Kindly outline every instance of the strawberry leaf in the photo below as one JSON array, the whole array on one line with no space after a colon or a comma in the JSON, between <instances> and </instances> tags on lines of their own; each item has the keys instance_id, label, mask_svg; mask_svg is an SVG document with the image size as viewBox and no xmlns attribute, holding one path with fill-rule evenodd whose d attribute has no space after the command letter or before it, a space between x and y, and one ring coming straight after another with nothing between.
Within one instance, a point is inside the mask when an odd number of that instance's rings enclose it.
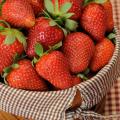
<instances>
[{"instance_id":1,"label":"strawberry leaf","mask_svg":"<svg viewBox=\"0 0 120 120\"><path fill-rule=\"evenodd\" d=\"M58 0L55 0L55 13L58 14L59 14L59 5Z\"/></svg>"},{"instance_id":2,"label":"strawberry leaf","mask_svg":"<svg viewBox=\"0 0 120 120\"><path fill-rule=\"evenodd\" d=\"M109 38L110 40L115 38L116 36L116 34L115 33L111 33L107 36L108 40Z\"/></svg>"},{"instance_id":3,"label":"strawberry leaf","mask_svg":"<svg viewBox=\"0 0 120 120\"><path fill-rule=\"evenodd\" d=\"M15 69L19 68L19 64L13 64L11 67Z\"/></svg>"},{"instance_id":4,"label":"strawberry leaf","mask_svg":"<svg viewBox=\"0 0 120 120\"><path fill-rule=\"evenodd\" d=\"M65 36L67 36L68 33L66 29L62 28L61 28L63 31Z\"/></svg>"},{"instance_id":5,"label":"strawberry leaf","mask_svg":"<svg viewBox=\"0 0 120 120\"><path fill-rule=\"evenodd\" d=\"M17 53L16 52L13 58L13 62L15 63L20 59L20 55Z\"/></svg>"},{"instance_id":6,"label":"strawberry leaf","mask_svg":"<svg viewBox=\"0 0 120 120\"><path fill-rule=\"evenodd\" d=\"M2 26L0 26L0 31L4 31L2 30L6 29Z\"/></svg>"},{"instance_id":7,"label":"strawberry leaf","mask_svg":"<svg viewBox=\"0 0 120 120\"><path fill-rule=\"evenodd\" d=\"M12 34L8 34L6 37L5 41L4 42L5 45L10 45L14 43L16 39L14 35Z\"/></svg>"},{"instance_id":8,"label":"strawberry leaf","mask_svg":"<svg viewBox=\"0 0 120 120\"><path fill-rule=\"evenodd\" d=\"M102 4L108 1L109 0L84 0L84 5L86 5L90 3L90 2L94 2L100 4Z\"/></svg>"},{"instance_id":9,"label":"strawberry leaf","mask_svg":"<svg viewBox=\"0 0 120 120\"><path fill-rule=\"evenodd\" d=\"M80 73L76 76L79 77L84 80L88 80L88 78L83 74Z\"/></svg>"},{"instance_id":10,"label":"strawberry leaf","mask_svg":"<svg viewBox=\"0 0 120 120\"><path fill-rule=\"evenodd\" d=\"M67 19L65 23L65 27L69 30L72 31L76 31L77 27L78 27L78 23L76 21L69 19Z\"/></svg>"},{"instance_id":11,"label":"strawberry leaf","mask_svg":"<svg viewBox=\"0 0 120 120\"><path fill-rule=\"evenodd\" d=\"M72 3L68 2L64 3L60 8L60 12L64 14L65 13L66 13L71 9L72 5Z\"/></svg>"},{"instance_id":12,"label":"strawberry leaf","mask_svg":"<svg viewBox=\"0 0 120 120\"><path fill-rule=\"evenodd\" d=\"M43 11L43 15L44 13L45 18L51 18L51 17L48 12L47 13L44 9Z\"/></svg>"},{"instance_id":13,"label":"strawberry leaf","mask_svg":"<svg viewBox=\"0 0 120 120\"><path fill-rule=\"evenodd\" d=\"M51 27L52 26L56 26L58 24L54 21L52 20L51 19L49 23Z\"/></svg>"},{"instance_id":14,"label":"strawberry leaf","mask_svg":"<svg viewBox=\"0 0 120 120\"><path fill-rule=\"evenodd\" d=\"M26 41L26 38L23 34L23 33L15 29L13 29L15 36L19 42L23 44L23 45L25 49L27 45Z\"/></svg>"},{"instance_id":15,"label":"strawberry leaf","mask_svg":"<svg viewBox=\"0 0 120 120\"><path fill-rule=\"evenodd\" d=\"M62 48L62 41L56 44L52 47L51 46L52 50L56 50L60 48L61 46Z\"/></svg>"},{"instance_id":16,"label":"strawberry leaf","mask_svg":"<svg viewBox=\"0 0 120 120\"><path fill-rule=\"evenodd\" d=\"M90 3L91 2L93 2L93 0L84 0L84 5L86 5Z\"/></svg>"},{"instance_id":17,"label":"strawberry leaf","mask_svg":"<svg viewBox=\"0 0 120 120\"><path fill-rule=\"evenodd\" d=\"M92 0L96 3L103 4L104 3L108 1L109 0Z\"/></svg>"},{"instance_id":18,"label":"strawberry leaf","mask_svg":"<svg viewBox=\"0 0 120 120\"><path fill-rule=\"evenodd\" d=\"M106 37L110 40L115 44L116 44L116 38L115 40L116 36L116 33L111 33Z\"/></svg>"},{"instance_id":19,"label":"strawberry leaf","mask_svg":"<svg viewBox=\"0 0 120 120\"><path fill-rule=\"evenodd\" d=\"M54 6L51 0L44 0L45 7L49 13L54 13Z\"/></svg>"},{"instance_id":20,"label":"strawberry leaf","mask_svg":"<svg viewBox=\"0 0 120 120\"><path fill-rule=\"evenodd\" d=\"M64 14L63 17L67 19L73 16L75 14L73 13L66 13L68 14Z\"/></svg>"},{"instance_id":21,"label":"strawberry leaf","mask_svg":"<svg viewBox=\"0 0 120 120\"><path fill-rule=\"evenodd\" d=\"M84 72L83 74L86 75L88 75L90 71L90 69L88 67Z\"/></svg>"},{"instance_id":22,"label":"strawberry leaf","mask_svg":"<svg viewBox=\"0 0 120 120\"><path fill-rule=\"evenodd\" d=\"M31 64L32 64L33 68L34 66L38 61L39 60L35 57L34 57Z\"/></svg>"},{"instance_id":23,"label":"strawberry leaf","mask_svg":"<svg viewBox=\"0 0 120 120\"><path fill-rule=\"evenodd\" d=\"M40 43L36 43L35 47L35 51L37 55L41 57L43 55L44 49L43 51L43 47Z\"/></svg>"},{"instance_id":24,"label":"strawberry leaf","mask_svg":"<svg viewBox=\"0 0 120 120\"><path fill-rule=\"evenodd\" d=\"M4 73L8 73L12 70L11 66L7 67L3 70Z\"/></svg>"},{"instance_id":25,"label":"strawberry leaf","mask_svg":"<svg viewBox=\"0 0 120 120\"><path fill-rule=\"evenodd\" d=\"M9 24L9 23L4 20L0 20L0 23L2 23L9 28L11 28Z\"/></svg>"}]
</instances>

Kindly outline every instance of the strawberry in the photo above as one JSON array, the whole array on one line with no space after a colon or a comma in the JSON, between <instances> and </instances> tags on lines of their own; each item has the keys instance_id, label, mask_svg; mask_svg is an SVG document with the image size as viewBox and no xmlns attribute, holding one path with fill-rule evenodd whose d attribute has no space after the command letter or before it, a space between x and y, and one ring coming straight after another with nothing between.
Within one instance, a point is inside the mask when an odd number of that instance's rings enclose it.
<instances>
[{"instance_id":1,"label":"strawberry","mask_svg":"<svg viewBox=\"0 0 120 120\"><path fill-rule=\"evenodd\" d=\"M93 40L100 41L104 38L104 37L106 30L106 18L105 11L102 5L95 3L91 3L89 4L85 7L84 7L80 23L81 23L81 26L95 39Z\"/></svg>"},{"instance_id":2,"label":"strawberry","mask_svg":"<svg viewBox=\"0 0 120 120\"><path fill-rule=\"evenodd\" d=\"M106 12L107 19L106 17L107 25L107 32L111 32L113 30L114 26L113 13L112 9L112 5L110 1L111 0L108 0L102 4Z\"/></svg>"},{"instance_id":3,"label":"strawberry","mask_svg":"<svg viewBox=\"0 0 120 120\"><path fill-rule=\"evenodd\" d=\"M74 86L72 79L73 79L71 75L70 76L69 67L67 63L66 59L62 53L58 51L54 51L52 52L47 54L41 57L39 61L36 64L36 70L41 77L47 80L55 87L59 89L66 89L71 87Z\"/></svg>"},{"instance_id":4,"label":"strawberry","mask_svg":"<svg viewBox=\"0 0 120 120\"><path fill-rule=\"evenodd\" d=\"M23 34L17 30L16 29L4 28L5 29L1 32L0 33L0 74L2 73L4 68L9 66L13 63L13 59L16 53L20 55L23 53L24 49L25 42L25 38Z\"/></svg>"},{"instance_id":5,"label":"strawberry","mask_svg":"<svg viewBox=\"0 0 120 120\"><path fill-rule=\"evenodd\" d=\"M45 82L45 81L42 80L37 73L33 67L31 63L32 62L26 59L19 61L17 65L18 65L17 68L13 68L10 73L9 72L6 78L6 79L8 83L11 87L23 89L28 90L47 90L47 86Z\"/></svg>"},{"instance_id":6,"label":"strawberry","mask_svg":"<svg viewBox=\"0 0 120 120\"><path fill-rule=\"evenodd\" d=\"M91 61L90 67L92 71L96 72L101 69L107 64L108 64L108 63L112 56L115 48L114 44L108 39L107 38L103 38L105 39L101 39L103 40L95 46L95 52L93 57Z\"/></svg>"},{"instance_id":7,"label":"strawberry","mask_svg":"<svg viewBox=\"0 0 120 120\"><path fill-rule=\"evenodd\" d=\"M75 20L79 20L81 15L81 11L82 3L84 1L80 0L58 0L58 1L59 7L59 11L61 7L65 5L65 4L69 2L70 4L71 2L71 9L70 7L69 11L66 12L71 13L75 14L71 16L71 19ZM55 7L55 3L57 0L52 0L52 1ZM61 10L58 14L62 14Z\"/></svg>"},{"instance_id":8,"label":"strawberry","mask_svg":"<svg viewBox=\"0 0 120 120\"><path fill-rule=\"evenodd\" d=\"M32 6L32 7L34 11L35 15L39 15L38 14L43 12L44 8L44 0L28 0Z\"/></svg>"},{"instance_id":9,"label":"strawberry","mask_svg":"<svg viewBox=\"0 0 120 120\"><path fill-rule=\"evenodd\" d=\"M92 56L93 56L94 50L94 44L91 38L87 35L81 32L74 32L76 33L72 33L67 36L63 44L63 52L67 59L70 67L71 72L76 73L82 72L87 69L88 66Z\"/></svg>"},{"instance_id":10,"label":"strawberry","mask_svg":"<svg viewBox=\"0 0 120 120\"><path fill-rule=\"evenodd\" d=\"M73 77L73 84L76 85L81 83L83 81L78 77Z\"/></svg>"},{"instance_id":11,"label":"strawberry","mask_svg":"<svg viewBox=\"0 0 120 120\"><path fill-rule=\"evenodd\" d=\"M8 0L3 4L2 9L2 15L3 19L4 19L8 22L16 27L24 27L29 28L33 26L34 26L35 22L35 19L32 7L31 6L28 2L27 0Z\"/></svg>"},{"instance_id":12,"label":"strawberry","mask_svg":"<svg viewBox=\"0 0 120 120\"><path fill-rule=\"evenodd\" d=\"M28 38L27 42L28 46L27 45L27 50L26 52L29 57L34 57L36 55L34 49L35 45L37 42L43 45L45 49L46 48L49 48L47 47L52 46L54 45L62 40L63 40L64 36L64 33L63 32L59 27L55 26L51 26L50 24L50 20L46 18L42 17L38 18L36 21L36 25L29 30Z\"/></svg>"}]
</instances>

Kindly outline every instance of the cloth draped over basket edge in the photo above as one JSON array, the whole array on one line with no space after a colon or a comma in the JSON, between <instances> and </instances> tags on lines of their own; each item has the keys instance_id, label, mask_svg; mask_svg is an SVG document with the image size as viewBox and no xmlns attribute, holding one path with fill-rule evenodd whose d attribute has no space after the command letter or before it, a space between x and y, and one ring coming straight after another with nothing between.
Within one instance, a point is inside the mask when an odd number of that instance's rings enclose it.
<instances>
[{"instance_id":1,"label":"cloth draped over basket edge","mask_svg":"<svg viewBox=\"0 0 120 120\"><path fill-rule=\"evenodd\" d=\"M7 112L20 116L22 116L26 118L31 118L34 120L72 120L77 117L81 117L83 115L82 112L90 108L99 102L102 98L112 86L114 84L114 80L120 75L120 68L117 66L120 66L120 36L118 32L117 33L116 40L117 40L115 53L108 65L105 66L96 76L85 82L72 88L65 90L61 91L47 92L36 92L21 90L15 89L10 87L6 85L0 84L0 109ZM66 111L70 106L74 98L77 89L80 90L81 95L83 99L82 105L79 108L72 112L66 112ZM84 115L83 118L87 119ZM93 116L94 118L94 113Z\"/></svg>"}]
</instances>

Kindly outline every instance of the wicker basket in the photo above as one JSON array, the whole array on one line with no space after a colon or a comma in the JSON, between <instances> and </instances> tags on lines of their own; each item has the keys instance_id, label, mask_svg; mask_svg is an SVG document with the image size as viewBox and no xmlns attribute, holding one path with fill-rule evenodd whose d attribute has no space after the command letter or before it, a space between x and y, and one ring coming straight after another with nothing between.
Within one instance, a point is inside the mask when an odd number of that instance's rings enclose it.
<instances>
[{"instance_id":1,"label":"wicker basket","mask_svg":"<svg viewBox=\"0 0 120 120\"><path fill-rule=\"evenodd\" d=\"M71 88L66 90L50 92L38 92L28 91L17 89L12 88L6 85L0 84L0 109L9 113L20 116L30 119L31 118L35 120L72 120L78 118L82 118L87 119L90 115L91 117L91 113L85 112L86 111L92 107L100 102L102 98L103 98L113 85L114 84L114 80L116 80L120 74L120 37L118 33L118 30L116 29L117 34L116 39L116 46L114 54L112 58L109 63L103 69L98 72L98 74L89 80ZM81 106L76 109L73 111L68 111L68 108L70 108L76 94L76 90L77 92L79 89L82 100ZM98 116L96 115L97 116L92 116L94 117Z\"/></svg>"}]
</instances>

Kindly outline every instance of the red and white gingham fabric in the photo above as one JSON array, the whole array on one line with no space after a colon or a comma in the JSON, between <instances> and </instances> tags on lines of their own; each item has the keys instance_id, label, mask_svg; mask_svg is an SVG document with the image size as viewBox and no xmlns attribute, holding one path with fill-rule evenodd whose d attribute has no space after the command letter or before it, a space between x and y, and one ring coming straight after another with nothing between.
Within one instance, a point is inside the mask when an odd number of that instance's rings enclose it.
<instances>
[{"instance_id":1,"label":"red and white gingham fabric","mask_svg":"<svg viewBox=\"0 0 120 120\"><path fill-rule=\"evenodd\" d=\"M104 114L107 115L116 114L120 113L120 77L117 81L116 79L116 82L114 86L107 95L106 98L105 106L104 110ZM111 0L113 5L114 17L115 23L119 29L120 32L120 0ZM119 120L120 120L120 118L118 119Z\"/></svg>"}]
</instances>

